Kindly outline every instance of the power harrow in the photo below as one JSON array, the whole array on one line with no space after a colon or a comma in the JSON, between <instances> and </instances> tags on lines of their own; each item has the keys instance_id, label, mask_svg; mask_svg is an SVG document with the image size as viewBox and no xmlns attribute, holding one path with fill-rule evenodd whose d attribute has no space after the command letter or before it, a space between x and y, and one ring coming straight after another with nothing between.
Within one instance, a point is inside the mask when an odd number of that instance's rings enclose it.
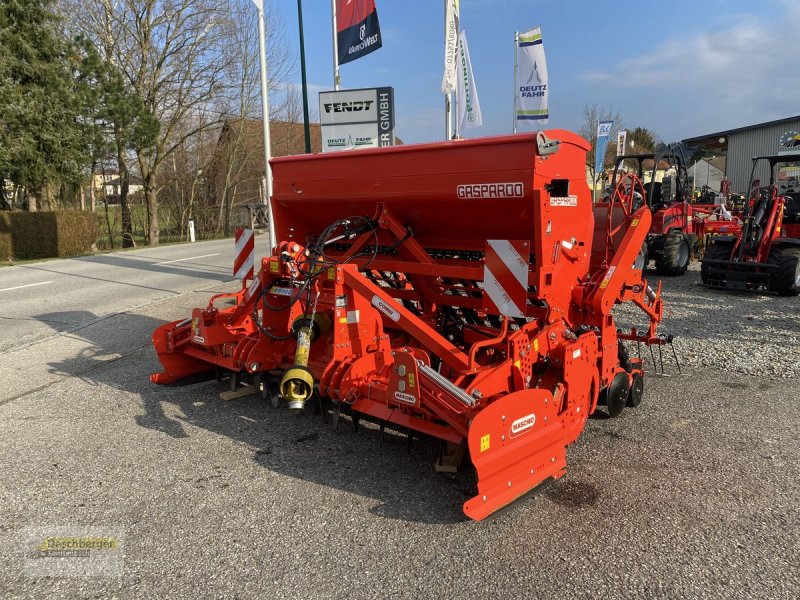
<instances>
[{"instance_id":1,"label":"power harrow","mask_svg":"<svg viewBox=\"0 0 800 600\"><path fill-rule=\"evenodd\" d=\"M160 326L152 336L163 370L150 378L165 385L216 368L261 382L273 381L290 410L300 411L311 401L322 401L357 418L437 438L450 449L465 451L477 475L477 493L462 506L469 518L481 520L542 483L565 475L567 446L578 438L589 416L603 403L612 417L641 401L644 386L642 360L628 357L623 340L659 346L672 340L656 332L663 313L660 287L650 288L636 262L650 230L652 211L617 200L593 207L585 176L587 142L570 131L552 130L532 134L273 159L273 207L278 243L253 280L239 292L214 296L206 307L195 309L190 318ZM611 310L622 302L632 302L644 312L646 330L618 330Z\"/></svg>"}]
</instances>

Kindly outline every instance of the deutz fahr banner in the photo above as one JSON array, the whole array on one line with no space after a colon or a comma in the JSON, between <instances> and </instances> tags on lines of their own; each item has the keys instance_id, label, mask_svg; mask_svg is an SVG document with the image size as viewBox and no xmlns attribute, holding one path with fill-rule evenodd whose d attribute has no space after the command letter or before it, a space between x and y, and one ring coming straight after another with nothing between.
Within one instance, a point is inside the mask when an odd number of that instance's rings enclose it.
<instances>
[{"instance_id":1,"label":"deutz fahr banner","mask_svg":"<svg viewBox=\"0 0 800 600\"><path fill-rule=\"evenodd\" d=\"M384 87L341 91L319 92L319 109L323 152L390 146L395 144L394 129L394 103L392 87Z\"/></svg>"},{"instance_id":2,"label":"deutz fahr banner","mask_svg":"<svg viewBox=\"0 0 800 600\"><path fill-rule=\"evenodd\" d=\"M377 12L374 0L336 0L336 21L338 52L338 63L343 64L353 61L380 48L382 44Z\"/></svg>"}]
</instances>

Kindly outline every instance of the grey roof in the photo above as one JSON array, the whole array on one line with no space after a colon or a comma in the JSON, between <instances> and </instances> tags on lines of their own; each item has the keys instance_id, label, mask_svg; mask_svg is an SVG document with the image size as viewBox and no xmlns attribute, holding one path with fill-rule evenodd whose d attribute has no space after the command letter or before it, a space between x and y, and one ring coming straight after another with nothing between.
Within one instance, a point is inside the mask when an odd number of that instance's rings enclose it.
<instances>
[{"instance_id":1,"label":"grey roof","mask_svg":"<svg viewBox=\"0 0 800 600\"><path fill-rule=\"evenodd\" d=\"M800 120L800 115L789 117L775 120L746 126L707 134L684 139L682 142L690 146L694 143L702 142L711 138L727 137L728 135L769 126Z\"/></svg>"}]
</instances>

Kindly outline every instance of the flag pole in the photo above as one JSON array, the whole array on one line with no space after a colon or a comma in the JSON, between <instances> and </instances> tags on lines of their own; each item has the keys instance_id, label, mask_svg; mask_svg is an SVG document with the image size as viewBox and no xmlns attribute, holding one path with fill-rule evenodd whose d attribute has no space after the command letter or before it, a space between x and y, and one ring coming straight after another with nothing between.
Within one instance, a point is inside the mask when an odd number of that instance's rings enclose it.
<instances>
[{"instance_id":1,"label":"flag pole","mask_svg":"<svg viewBox=\"0 0 800 600\"><path fill-rule=\"evenodd\" d=\"M337 21L337 17L336 0L331 0L332 18L333 57L333 68L334 88L335 92L339 90L340 78L338 56Z\"/></svg>"},{"instance_id":2,"label":"flag pole","mask_svg":"<svg viewBox=\"0 0 800 600\"><path fill-rule=\"evenodd\" d=\"M517 133L517 98L518 94L517 85L517 75L518 67L517 54L518 48L519 32L515 31L514 36L514 75L513 113L513 120L512 129L513 133Z\"/></svg>"},{"instance_id":3,"label":"flag pole","mask_svg":"<svg viewBox=\"0 0 800 600\"><path fill-rule=\"evenodd\" d=\"M446 140L451 140L453 136L452 111L452 104L451 100L452 94L450 93L445 94L445 116L446 122L445 126L446 134ZM447 20L447 7L449 0L444 0L444 28L445 40L447 40L449 24Z\"/></svg>"},{"instance_id":4,"label":"flag pole","mask_svg":"<svg viewBox=\"0 0 800 600\"><path fill-rule=\"evenodd\" d=\"M598 140L599 139L597 134L599 127L599 118L596 124L595 122L595 134L594 138L595 158L595 167L597 164ZM596 203L597 198L596 198L598 174L595 171L593 178L592 194L592 198L593 204Z\"/></svg>"},{"instance_id":5,"label":"flag pole","mask_svg":"<svg viewBox=\"0 0 800 600\"><path fill-rule=\"evenodd\" d=\"M271 205L271 198L273 189L272 176L270 164L271 153L270 136L267 68L266 57L265 26L265 14L263 0L253 0L258 10L258 27L262 110L262 116L265 170L265 196L264 200L266 205L269 231L269 237L270 251L274 248L276 244L274 223Z\"/></svg>"},{"instance_id":6,"label":"flag pole","mask_svg":"<svg viewBox=\"0 0 800 600\"><path fill-rule=\"evenodd\" d=\"M304 135L305 153L309 155L312 151L310 137L310 132L309 111L307 81L304 42L303 13L302 8L302 0L297 0L298 10L299 38L300 47L301 69L302 96L304 123Z\"/></svg>"}]
</instances>

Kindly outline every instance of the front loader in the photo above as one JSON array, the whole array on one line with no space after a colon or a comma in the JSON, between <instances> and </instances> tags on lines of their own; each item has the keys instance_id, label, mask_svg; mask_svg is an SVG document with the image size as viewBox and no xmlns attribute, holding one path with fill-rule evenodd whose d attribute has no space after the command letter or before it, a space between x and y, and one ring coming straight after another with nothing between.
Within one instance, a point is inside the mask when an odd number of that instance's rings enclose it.
<instances>
[{"instance_id":1,"label":"front loader","mask_svg":"<svg viewBox=\"0 0 800 600\"><path fill-rule=\"evenodd\" d=\"M704 285L715 288L763 292L786 296L800 295L800 153L753 158L753 166L750 181L751 193L739 235L716 236L704 255L701 266L701 280ZM763 186L756 176L759 166L768 164L770 180L768 186Z\"/></svg>"},{"instance_id":2,"label":"front loader","mask_svg":"<svg viewBox=\"0 0 800 600\"><path fill-rule=\"evenodd\" d=\"M279 242L251 284L235 294L214 296L206 308L196 308L190 318L160 326L152 336L163 371L150 377L164 385L214 368L275 385L290 410L300 411L312 401L388 427L437 438L449 450L463 449L477 474L477 493L462 506L466 515L479 521L544 482L565 475L567 446L576 440L601 400L611 416L640 403L644 386L642 360L628 358L623 340L663 346L669 339L656 332L663 313L660 287L652 290L634 264L651 225L651 211L614 202L603 208L593 207L584 169L588 143L572 132L553 130L541 133L273 159L275 225ZM645 330L618 330L611 310L622 301L637 304L649 324ZM215 302L233 297L236 306L221 308Z\"/></svg>"}]
</instances>

